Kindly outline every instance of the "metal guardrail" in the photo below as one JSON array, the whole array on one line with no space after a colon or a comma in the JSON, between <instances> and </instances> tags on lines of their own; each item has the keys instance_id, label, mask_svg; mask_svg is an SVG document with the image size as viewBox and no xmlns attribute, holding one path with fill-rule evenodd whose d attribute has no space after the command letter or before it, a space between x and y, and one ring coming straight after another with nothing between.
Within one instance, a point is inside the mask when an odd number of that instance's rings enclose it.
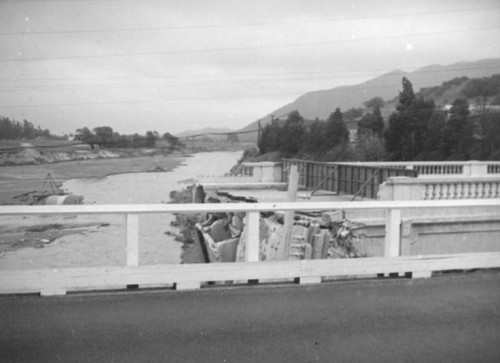
<instances>
[{"instance_id":1,"label":"metal guardrail","mask_svg":"<svg viewBox=\"0 0 500 363\"><path fill-rule=\"evenodd\" d=\"M419 173L415 170L388 166L375 166L358 164L322 162L318 162L294 159L283 159L283 164L282 181L288 181L288 175L287 171L291 165L297 165L300 174L299 187L307 189L317 189L319 186L323 190L339 193L374 199L377 197L379 186L390 177L398 176L417 177Z\"/></svg>"},{"instance_id":2,"label":"metal guardrail","mask_svg":"<svg viewBox=\"0 0 500 363\"><path fill-rule=\"evenodd\" d=\"M62 294L72 290L116 289L132 285L163 286L171 284L178 289L198 289L203 281L215 281L295 278L302 283L319 283L324 276L346 276L385 273L412 273L414 277L427 277L435 270L500 267L500 253L488 253L430 256L400 256L401 226L401 213L402 209L429 208L500 207L500 199L481 200L411 201L342 202L338 203L329 202L225 204L170 204L148 205L97 205L63 206L0 206L0 216L11 215L56 215L117 214L126 216L127 266L114 267L108 266L87 268L81 267L58 269L24 270L3 270L0 276L0 293L39 293L43 295ZM259 228L260 212L275 211L295 211L370 210L386 210L385 258L367 258L340 260L267 261L259 263ZM181 265L139 265L139 214L189 212L217 212L246 212L247 240L239 243L246 243L245 263L224 263Z\"/></svg>"}]
</instances>

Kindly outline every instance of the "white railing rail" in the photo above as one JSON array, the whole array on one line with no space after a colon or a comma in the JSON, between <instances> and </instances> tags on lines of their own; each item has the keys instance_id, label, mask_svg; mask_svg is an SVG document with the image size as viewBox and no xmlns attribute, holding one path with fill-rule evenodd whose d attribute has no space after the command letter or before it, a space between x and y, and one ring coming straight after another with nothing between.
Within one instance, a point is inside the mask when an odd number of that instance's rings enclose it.
<instances>
[{"instance_id":1,"label":"white railing rail","mask_svg":"<svg viewBox=\"0 0 500 363\"><path fill-rule=\"evenodd\" d=\"M493 199L500 198L500 178L496 177L454 178L420 178L392 177L380 186L378 195L381 200L442 200L465 199Z\"/></svg>"},{"instance_id":2,"label":"white railing rail","mask_svg":"<svg viewBox=\"0 0 500 363\"><path fill-rule=\"evenodd\" d=\"M374 166L383 166L397 168L404 168L417 170L420 178L431 177L491 177L500 175L500 161L421 161L423 162L416 161L412 162L360 162L355 164L359 165Z\"/></svg>"},{"instance_id":3,"label":"white railing rail","mask_svg":"<svg viewBox=\"0 0 500 363\"><path fill-rule=\"evenodd\" d=\"M421 257L411 256L401 256L401 210L417 208L439 208L496 207L500 206L500 198L486 200L402 201L334 202L193 204L117 205L5 206L0 206L0 216L13 215L82 215L115 214L126 216L127 265L122 267L106 267L34 270L3 270L0 275L0 293L40 292L44 294L64 293L69 290L86 290L123 287L129 285L173 284L179 289L199 288L202 281L225 281L230 280L296 278L302 283L321 282L321 276L352 275L399 272L412 272L414 276L429 276L432 270L465 268L500 267L500 253L428 256ZM343 260L334 259L330 260L280 261L259 262L259 226L260 212L273 211L299 211L359 210L386 210L385 258L367 258ZM191 213L216 212L246 212L246 226L248 230L246 244L246 263L239 263L176 265L140 265L139 256L139 215L155 213Z\"/></svg>"}]
</instances>

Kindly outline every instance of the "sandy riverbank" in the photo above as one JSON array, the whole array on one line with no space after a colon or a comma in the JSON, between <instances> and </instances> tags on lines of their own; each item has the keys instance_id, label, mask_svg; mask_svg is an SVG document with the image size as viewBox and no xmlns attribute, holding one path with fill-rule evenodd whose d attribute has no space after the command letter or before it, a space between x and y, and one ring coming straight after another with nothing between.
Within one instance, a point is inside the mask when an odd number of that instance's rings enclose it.
<instances>
[{"instance_id":1,"label":"sandy riverbank","mask_svg":"<svg viewBox=\"0 0 500 363\"><path fill-rule=\"evenodd\" d=\"M0 270L7 269L55 268L82 266L105 266L124 265L126 258L125 216L111 215L47 216L4 216L0 225ZM197 178L197 173L208 176L225 174L241 155L237 153L200 153L188 158L182 155L156 156L127 159L97 160L63 163L46 165L57 180L74 179L63 186L76 194L84 196L87 203L107 204L162 203L168 200L169 191L183 189L185 178ZM179 263L182 243L175 241L176 230L169 224L173 217L170 213L163 215L140 215L140 264ZM32 176L41 176L44 170L42 165L25 166L5 168L13 180L23 180L18 176L20 172ZM153 170L171 170L171 172L140 173ZM96 178L107 174L116 174L102 179ZM77 180L86 176L89 180Z\"/></svg>"},{"instance_id":2,"label":"sandy riverbank","mask_svg":"<svg viewBox=\"0 0 500 363\"><path fill-rule=\"evenodd\" d=\"M187 156L178 153L163 155L141 156L129 158L117 158L85 160L67 161L47 164L8 166L0 167L0 205L4 205L23 204L18 200L13 198L15 196L24 193L41 189L48 172L50 173L57 182L63 182L71 179L90 178L98 178L116 174L157 171L169 171L178 166Z\"/></svg>"},{"instance_id":3,"label":"sandy riverbank","mask_svg":"<svg viewBox=\"0 0 500 363\"><path fill-rule=\"evenodd\" d=\"M180 154L159 155L124 158L96 159L58 162L49 164L8 166L0 167L0 205L23 204L13 197L22 193L41 189L47 173L51 174L57 182L63 182L71 179L90 178L98 178L116 174L155 171L156 172L170 171L179 165L187 157ZM32 217L23 219L4 217L0 226L0 254L26 247L42 248L55 240L69 235L82 234L109 226L109 222L98 220L87 221L71 220L65 220L54 217L47 221L39 220Z\"/></svg>"}]
</instances>

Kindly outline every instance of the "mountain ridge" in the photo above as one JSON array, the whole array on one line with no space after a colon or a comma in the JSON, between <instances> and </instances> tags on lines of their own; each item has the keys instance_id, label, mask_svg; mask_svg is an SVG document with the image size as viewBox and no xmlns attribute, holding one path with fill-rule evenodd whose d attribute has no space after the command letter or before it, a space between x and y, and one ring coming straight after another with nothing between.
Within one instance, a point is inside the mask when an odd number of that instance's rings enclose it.
<instances>
[{"instance_id":1,"label":"mountain ridge","mask_svg":"<svg viewBox=\"0 0 500 363\"><path fill-rule=\"evenodd\" d=\"M488 58L475 61L461 61L447 65L433 64L419 68L411 72L398 69L387 72L364 82L353 85L344 85L328 89L306 92L295 100L273 111L259 119L238 130L227 129L222 132L238 131L243 132L257 129L259 121L263 127L271 121L272 117L277 118L296 109L304 118L312 120L317 118L325 120L338 107L343 111L356 107L363 107L363 103L375 97L381 97L385 100L391 100L398 96L401 86L402 77L406 77L412 82L415 92L427 87L438 86L444 82L459 77L477 78L488 77L494 74L500 74L500 58ZM257 134L240 135L240 141L255 141ZM195 131L199 133L207 128Z\"/></svg>"}]
</instances>

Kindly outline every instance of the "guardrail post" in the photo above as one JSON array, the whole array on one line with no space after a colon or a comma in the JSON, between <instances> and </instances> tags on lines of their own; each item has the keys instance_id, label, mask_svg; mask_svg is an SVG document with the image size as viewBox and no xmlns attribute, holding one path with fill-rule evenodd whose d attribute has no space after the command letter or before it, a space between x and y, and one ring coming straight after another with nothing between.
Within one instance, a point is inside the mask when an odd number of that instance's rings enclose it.
<instances>
[{"instance_id":1,"label":"guardrail post","mask_svg":"<svg viewBox=\"0 0 500 363\"><path fill-rule=\"evenodd\" d=\"M249 211L247 214L246 228L248 228L248 237L246 249L245 260L247 262L257 262L259 261L260 227L259 222L260 216L260 212L256 211Z\"/></svg>"},{"instance_id":2,"label":"guardrail post","mask_svg":"<svg viewBox=\"0 0 500 363\"><path fill-rule=\"evenodd\" d=\"M388 209L386 212L386 229L385 244L384 257L396 257L400 256L400 249L401 227L401 210L397 209Z\"/></svg>"},{"instance_id":3,"label":"guardrail post","mask_svg":"<svg viewBox=\"0 0 500 363\"><path fill-rule=\"evenodd\" d=\"M126 214L127 236L127 266L139 266L139 214Z\"/></svg>"}]
</instances>

